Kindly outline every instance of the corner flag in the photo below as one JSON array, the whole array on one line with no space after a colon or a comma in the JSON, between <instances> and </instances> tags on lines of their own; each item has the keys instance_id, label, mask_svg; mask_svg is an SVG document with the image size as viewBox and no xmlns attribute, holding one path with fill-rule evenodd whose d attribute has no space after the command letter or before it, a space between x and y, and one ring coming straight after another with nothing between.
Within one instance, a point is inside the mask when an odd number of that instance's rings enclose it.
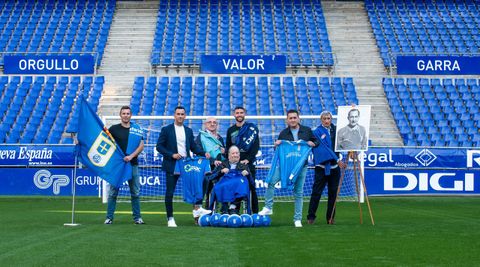
<instances>
[{"instance_id":1,"label":"corner flag","mask_svg":"<svg viewBox=\"0 0 480 267\"><path fill-rule=\"evenodd\" d=\"M96 174L113 186L118 188L126 181L132 178L132 169L131 164L122 160L125 156L122 150L118 148L113 138L101 121L86 101L83 96L78 99L81 101L78 128L78 140L79 160Z\"/></svg>"}]
</instances>

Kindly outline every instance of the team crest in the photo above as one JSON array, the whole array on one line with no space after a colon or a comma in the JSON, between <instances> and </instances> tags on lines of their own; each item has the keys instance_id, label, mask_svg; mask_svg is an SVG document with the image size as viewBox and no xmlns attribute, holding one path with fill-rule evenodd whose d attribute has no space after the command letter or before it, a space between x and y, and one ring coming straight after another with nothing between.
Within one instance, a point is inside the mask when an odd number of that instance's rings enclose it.
<instances>
[{"instance_id":1,"label":"team crest","mask_svg":"<svg viewBox=\"0 0 480 267\"><path fill-rule=\"evenodd\" d=\"M90 161L96 166L100 167L104 167L109 161L114 152L115 152L116 148L115 144L110 140L106 133L102 131L97 137L95 141L91 147L87 155Z\"/></svg>"}]
</instances>

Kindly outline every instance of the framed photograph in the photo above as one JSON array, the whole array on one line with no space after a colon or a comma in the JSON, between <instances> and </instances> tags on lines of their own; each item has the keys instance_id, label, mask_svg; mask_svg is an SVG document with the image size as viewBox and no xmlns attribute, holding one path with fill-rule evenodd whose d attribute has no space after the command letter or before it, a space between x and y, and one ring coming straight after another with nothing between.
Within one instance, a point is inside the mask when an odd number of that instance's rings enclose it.
<instances>
[{"instance_id":1,"label":"framed photograph","mask_svg":"<svg viewBox=\"0 0 480 267\"><path fill-rule=\"evenodd\" d=\"M335 147L335 152L364 151L368 150L369 131L371 112L371 105L360 105L358 106L339 106L338 108Z\"/></svg>"}]
</instances>

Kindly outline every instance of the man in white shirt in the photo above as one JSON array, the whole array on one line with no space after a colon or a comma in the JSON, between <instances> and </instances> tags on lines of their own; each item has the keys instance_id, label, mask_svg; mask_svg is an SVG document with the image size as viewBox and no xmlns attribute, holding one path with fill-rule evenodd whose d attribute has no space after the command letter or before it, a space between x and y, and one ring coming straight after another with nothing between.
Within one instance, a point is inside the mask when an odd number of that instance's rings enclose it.
<instances>
[{"instance_id":1,"label":"man in white shirt","mask_svg":"<svg viewBox=\"0 0 480 267\"><path fill-rule=\"evenodd\" d=\"M168 223L168 227L177 227L173 215L173 197L175 189L179 176L174 174L175 166L177 160L188 157L191 157L190 151L197 155L209 157L211 156L209 154L204 152L202 148L195 143L192 129L184 125L184 123L186 116L186 112L184 107L179 106L175 108L174 119L174 123L168 125L162 128L156 147L157 151L163 155L162 168L166 173L166 184L165 203ZM196 207L194 213L201 215L211 213L209 210L205 210L200 206Z\"/></svg>"}]
</instances>

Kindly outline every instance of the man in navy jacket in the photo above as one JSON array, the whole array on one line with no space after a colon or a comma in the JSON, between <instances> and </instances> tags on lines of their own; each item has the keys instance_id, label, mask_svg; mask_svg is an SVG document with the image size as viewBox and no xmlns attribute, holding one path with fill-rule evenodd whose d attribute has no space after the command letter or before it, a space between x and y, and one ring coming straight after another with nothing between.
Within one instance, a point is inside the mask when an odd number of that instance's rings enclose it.
<instances>
[{"instance_id":1,"label":"man in navy jacket","mask_svg":"<svg viewBox=\"0 0 480 267\"><path fill-rule=\"evenodd\" d=\"M175 166L177 160L188 157L191 157L191 151L195 154L209 158L209 154L204 152L202 148L195 143L192 129L183 125L186 117L186 112L184 107L179 106L175 108L174 117L174 123L168 125L162 128L156 147L157 151L163 155L162 168L166 173L166 184L165 203L168 222L168 227L177 227L173 215L173 204L172 202L175 189L179 176L174 174ZM197 213L203 213L196 215L201 215L210 213L212 212L199 207Z\"/></svg>"}]
</instances>

